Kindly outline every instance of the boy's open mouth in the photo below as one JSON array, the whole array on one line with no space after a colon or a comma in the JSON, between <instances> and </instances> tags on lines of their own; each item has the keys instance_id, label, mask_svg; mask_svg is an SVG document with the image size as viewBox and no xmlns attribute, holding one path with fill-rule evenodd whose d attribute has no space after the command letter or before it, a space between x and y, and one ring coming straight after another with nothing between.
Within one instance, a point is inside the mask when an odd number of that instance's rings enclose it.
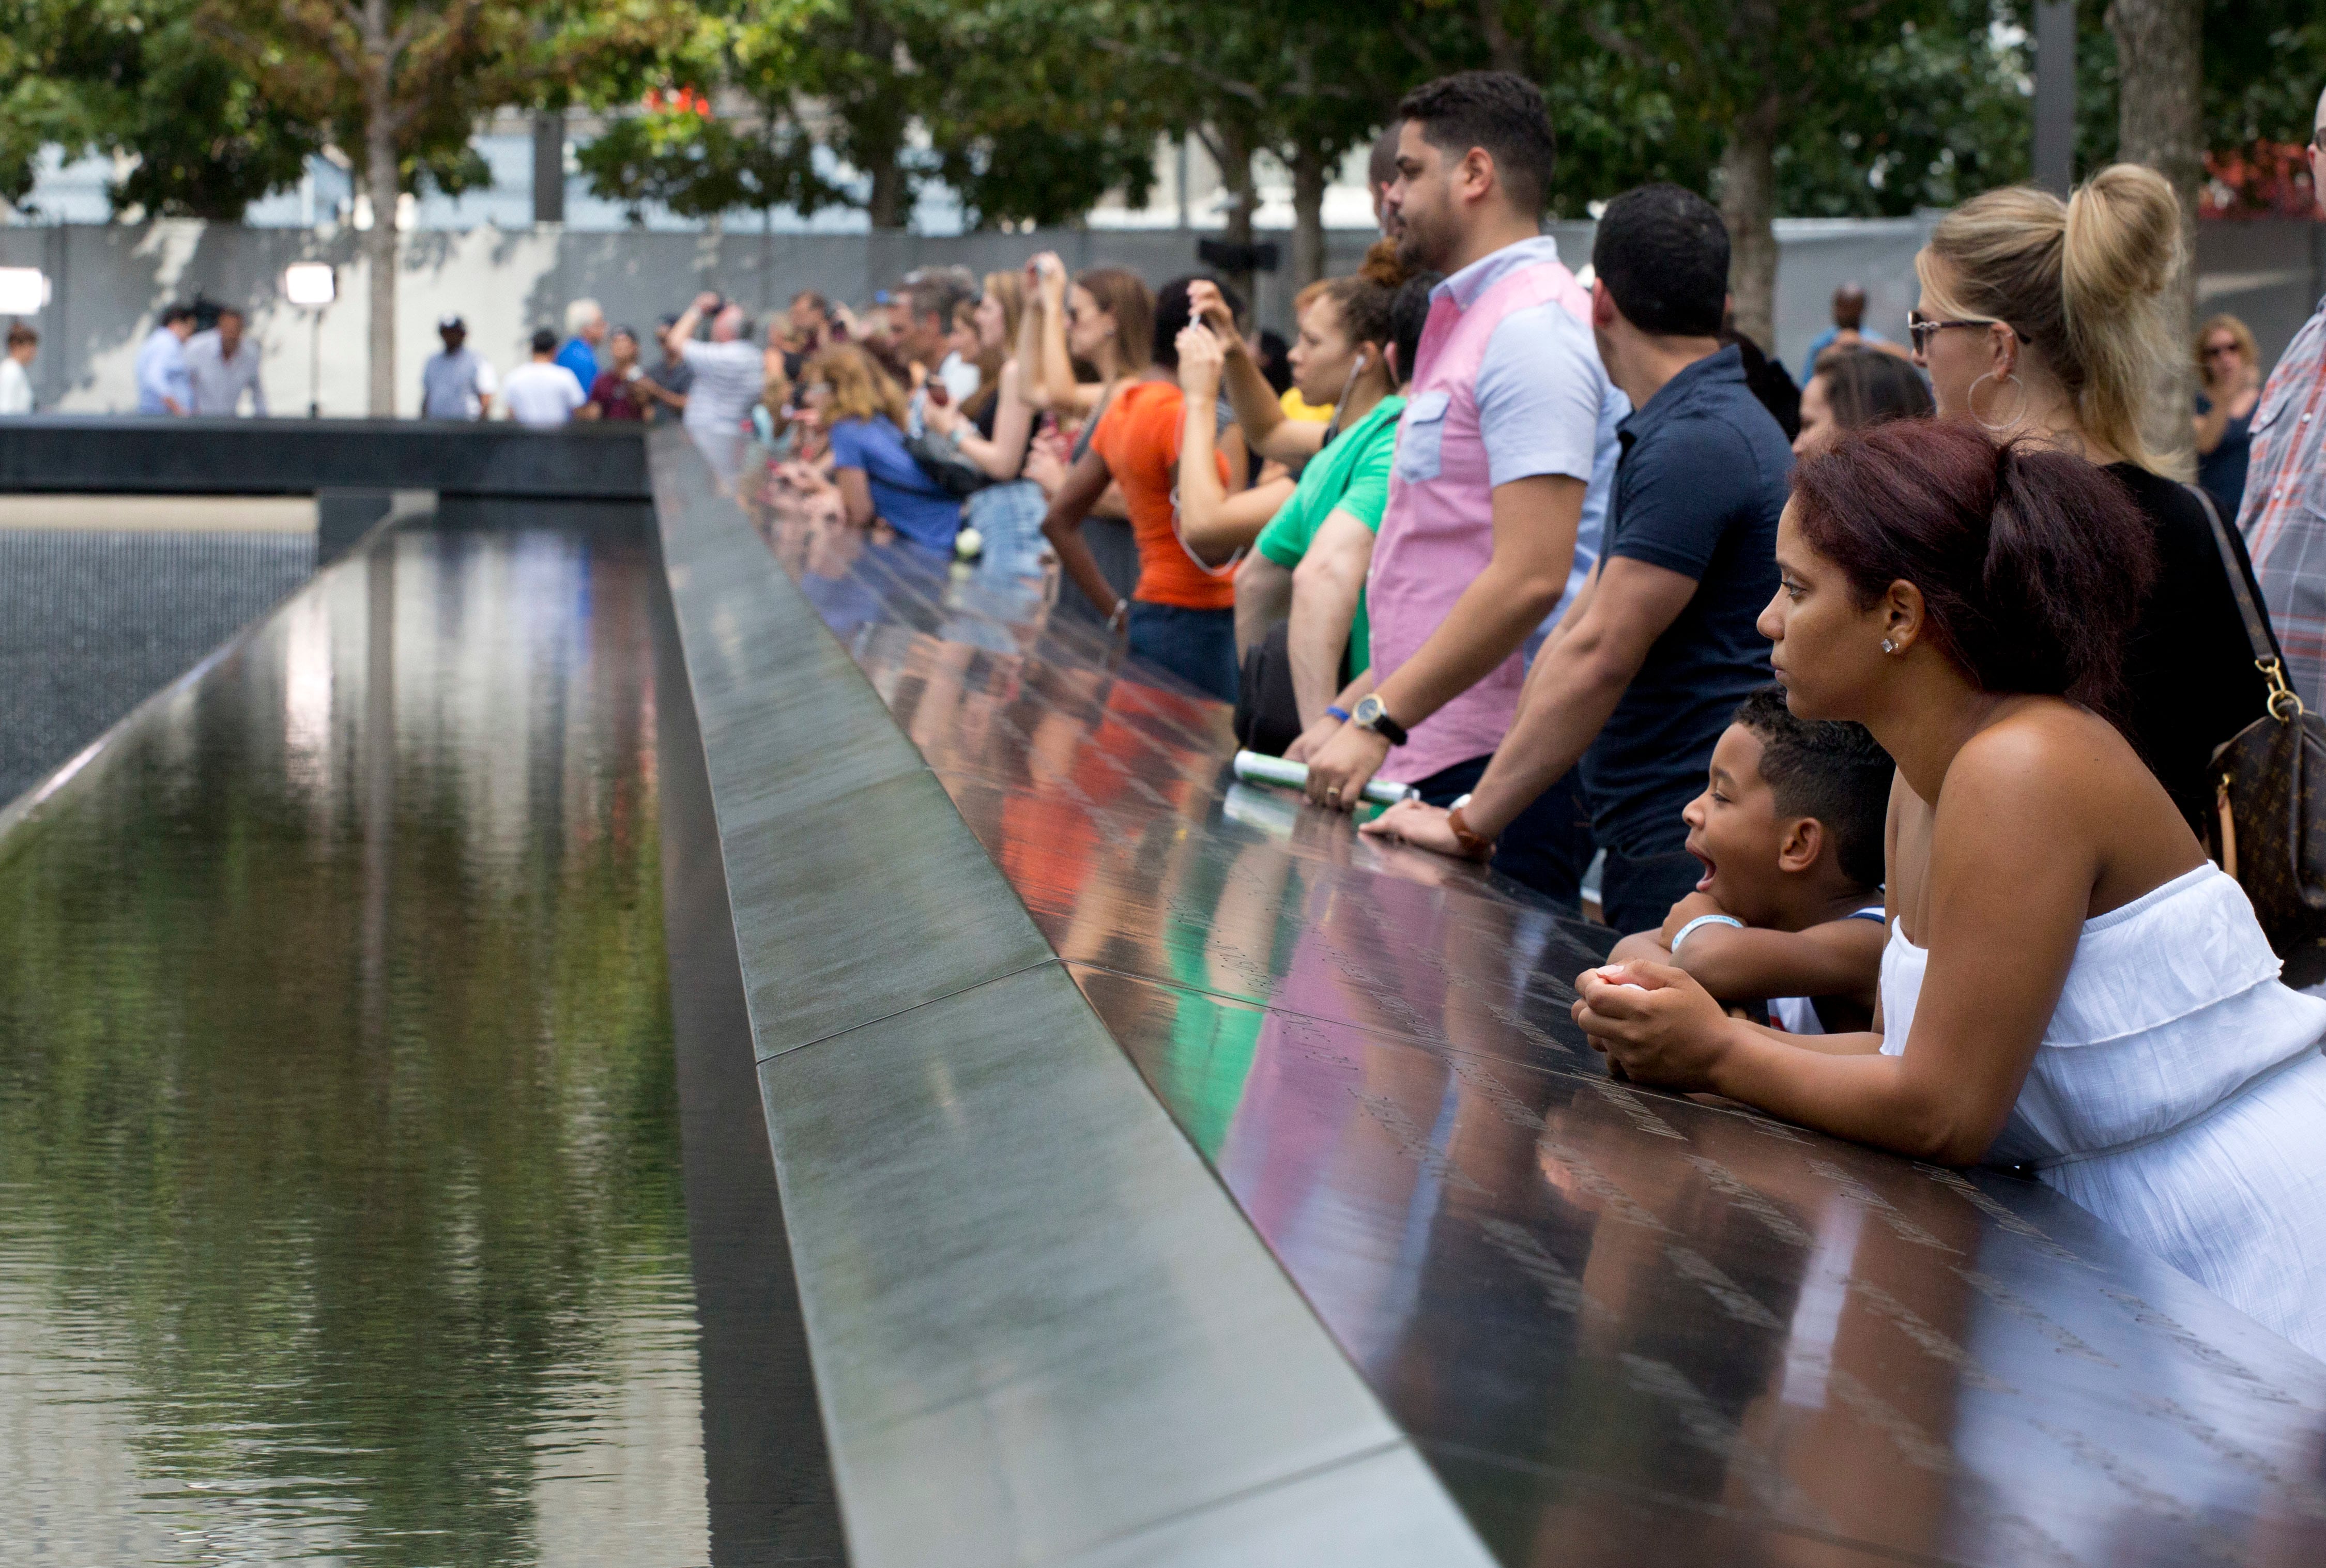
<instances>
[{"instance_id":1,"label":"boy's open mouth","mask_svg":"<svg viewBox=\"0 0 2326 1568\"><path fill-rule=\"evenodd\" d=\"M1711 858L1692 842L1686 845L1689 853L1696 857L1705 868L1704 874L1695 885L1695 890L1701 892L1709 891L1717 874L1717 867Z\"/></svg>"}]
</instances>

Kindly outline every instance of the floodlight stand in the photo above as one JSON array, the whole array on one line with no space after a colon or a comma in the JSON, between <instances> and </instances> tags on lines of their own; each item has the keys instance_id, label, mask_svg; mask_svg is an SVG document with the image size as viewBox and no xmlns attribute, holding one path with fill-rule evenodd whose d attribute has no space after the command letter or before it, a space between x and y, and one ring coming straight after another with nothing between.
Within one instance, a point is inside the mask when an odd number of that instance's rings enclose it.
<instances>
[{"instance_id":1,"label":"floodlight stand","mask_svg":"<svg viewBox=\"0 0 2326 1568\"><path fill-rule=\"evenodd\" d=\"M310 418L320 418L320 330L324 308L318 307L311 312L311 392Z\"/></svg>"}]
</instances>

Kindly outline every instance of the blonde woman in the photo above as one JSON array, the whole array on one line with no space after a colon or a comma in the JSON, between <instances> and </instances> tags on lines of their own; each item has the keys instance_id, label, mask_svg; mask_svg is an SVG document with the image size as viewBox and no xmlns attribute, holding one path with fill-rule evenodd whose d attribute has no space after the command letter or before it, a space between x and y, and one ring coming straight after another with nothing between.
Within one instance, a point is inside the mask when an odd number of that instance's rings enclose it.
<instances>
[{"instance_id":1,"label":"blonde woman","mask_svg":"<svg viewBox=\"0 0 2326 1568\"><path fill-rule=\"evenodd\" d=\"M1022 282L1016 273L995 272L986 275L982 298L963 311L955 327L954 350L980 367L981 389L961 406L929 405L924 415L927 428L954 441L962 456L995 481L1017 480L1022 471L1036 412L1024 394L1021 356L1011 351L1019 342L1024 319Z\"/></svg>"},{"instance_id":2,"label":"blonde woman","mask_svg":"<svg viewBox=\"0 0 2326 1568\"><path fill-rule=\"evenodd\" d=\"M2123 163L2103 169L2066 199L2024 186L1974 197L1943 218L1915 261L1922 292L1909 323L1918 362L1927 369L1940 419L1974 423L1998 445L2026 439L2105 468L2128 493L2153 530L2163 570L2124 646L2125 731L2201 839L2214 806L2209 765L2216 747L2265 711L2266 697L2203 504L2182 482L2186 457L2160 448L2146 432L2177 424L2177 414L2156 402L2181 350L2163 325L2159 299L2179 269L2182 237L2177 203L2168 182L2148 168ZM2251 578L2242 543L2230 529L2239 569Z\"/></svg>"},{"instance_id":3,"label":"blonde woman","mask_svg":"<svg viewBox=\"0 0 2326 1568\"><path fill-rule=\"evenodd\" d=\"M1028 367L1040 363L1042 311L1028 306L1023 277L1018 271L987 274L982 296L964 314L955 348L980 366L981 391L959 409L931 405L923 416L929 429L954 441L960 454L996 483L972 494L962 506L964 524L976 530L987 558L1009 572L1037 571L1046 491L1030 475L1037 460L1032 439L1039 412L1028 397Z\"/></svg>"},{"instance_id":4,"label":"blonde woman","mask_svg":"<svg viewBox=\"0 0 2326 1568\"><path fill-rule=\"evenodd\" d=\"M830 442L832 471L846 521L860 529L882 521L898 534L932 549L951 551L960 524L960 506L913 459L901 435L907 408L903 392L860 347L842 344L819 352L802 369L805 400Z\"/></svg>"},{"instance_id":5,"label":"blonde woman","mask_svg":"<svg viewBox=\"0 0 2326 1568\"><path fill-rule=\"evenodd\" d=\"M2238 317L2224 313L2208 319L2195 337L2195 355L2200 386L2194 422L2195 446L2198 455L2198 483L2215 498L2225 517L2235 520L2242 500L2250 452L2252 419L2259 400L2261 385L2257 348L2252 332Z\"/></svg>"}]
</instances>

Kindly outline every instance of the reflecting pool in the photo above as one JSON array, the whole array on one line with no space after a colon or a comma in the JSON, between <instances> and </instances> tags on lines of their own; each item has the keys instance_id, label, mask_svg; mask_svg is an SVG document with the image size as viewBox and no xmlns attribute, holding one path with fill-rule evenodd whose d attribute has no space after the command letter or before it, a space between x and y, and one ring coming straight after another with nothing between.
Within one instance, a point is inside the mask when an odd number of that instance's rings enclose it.
<instances>
[{"instance_id":1,"label":"reflecting pool","mask_svg":"<svg viewBox=\"0 0 2326 1568\"><path fill-rule=\"evenodd\" d=\"M163 695L0 837L0 1541L9 1563L702 1563L708 1557L701 1388L662 915L651 636L659 569L647 543L606 533L416 530L326 572L225 658Z\"/></svg>"}]
</instances>

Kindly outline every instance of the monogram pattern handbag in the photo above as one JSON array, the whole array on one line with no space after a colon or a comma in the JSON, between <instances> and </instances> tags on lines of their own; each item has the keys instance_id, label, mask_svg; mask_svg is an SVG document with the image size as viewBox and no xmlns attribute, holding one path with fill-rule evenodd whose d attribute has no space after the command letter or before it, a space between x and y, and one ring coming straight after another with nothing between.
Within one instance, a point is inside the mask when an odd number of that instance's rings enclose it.
<instances>
[{"instance_id":1,"label":"monogram pattern handbag","mask_svg":"<svg viewBox=\"0 0 2326 1568\"><path fill-rule=\"evenodd\" d=\"M2326 979L2326 720L2310 711L2287 683L2272 629L2211 496L2191 486L2207 515L2260 673L2268 684L2267 712L2219 747L2211 762L2216 792L2211 850L2216 859L2243 887L2273 948L2284 961L2284 982L2300 988Z\"/></svg>"}]
</instances>

